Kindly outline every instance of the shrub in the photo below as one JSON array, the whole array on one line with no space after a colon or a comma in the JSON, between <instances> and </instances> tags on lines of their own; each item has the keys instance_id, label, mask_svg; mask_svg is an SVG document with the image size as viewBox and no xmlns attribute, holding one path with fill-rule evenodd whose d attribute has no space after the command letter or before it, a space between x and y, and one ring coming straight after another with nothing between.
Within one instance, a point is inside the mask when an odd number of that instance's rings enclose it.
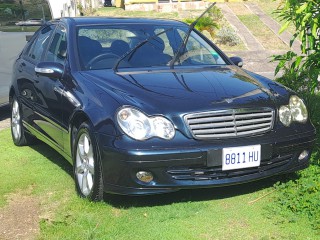
<instances>
[{"instance_id":1,"label":"shrub","mask_svg":"<svg viewBox=\"0 0 320 240\"><path fill-rule=\"evenodd\" d=\"M319 177L320 173L320 148L319 146L320 140L318 135L317 137L316 145L311 159L311 163L310 167L297 173L297 178L291 180L283 183L278 182L275 186L277 193L275 200L270 206L270 211L282 215L284 219L290 219L287 221L297 221L300 215L304 215L308 217L314 229L320 232L320 181ZM320 131L320 113L318 109L320 108L320 95L313 92L313 81L309 81L309 74L303 70L296 70L289 66L289 67L285 65L281 67L284 71L283 76L277 79L277 81L291 88L304 98L309 112L309 115L318 132Z\"/></svg>"},{"instance_id":2,"label":"shrub","mask_svg":"<svg viewBox=\"0 0 320 240\"><path fill-rule=\"evenodd\" d=\"M218 7L214 6L211 10L209 10L208 14L211 19L216 22L220 22L223 18L224 16L221 11Z\"/></svg>"},{"instance_id":3,"label":"shrub","mask_svg":"<svg viewBox=\"0 0 320 240\"><path fill-rule=\"evenodd\" d=\"M223 26L219 31L216 36L218 40L217 39L217 43L223 44L226 45L233 46L237 45L241 43L241 41L235 31L231 27L227 27Z\"/></svg>"},{"instance_id":4,"label":"shrub","mask_svg":"<svg viewBox=\"0 0 320 240\"><path fill-rule=\"evenodd\" d=\"M282 68L283 72L281 77L277 78L276 81L288 87L293 90L304 99L308 109L310 117L313 118L313 121L316 122L319 120L313 117L318 107L315 103L315 99L319 100L319 96L313 92L314 86L314 82L309 80L309 76L307 72L304 70L299 71L293 68L287 66L283 66Z\"/></svg>"},{"instance_id":5,"label":"shrub","mask_svg":"<svg viewBox=\"0 0 320 240\"><path fill-rule=\"evenodd\" d=\"M215 30L219 28L219 25L215 22L209 17L204 17L200 18L195 27L195 28L201 32L206 30L207 31L210 33L211 37L214 37L215 33ZM196 20L194 19L185 19L184 21L189 24L190 24Z\"/></svg>"},{"instance_id":6,"label":"shrub","mask_svg":"<svg viewBox=\"0 0 320 240\"><path fill-rule=\"evenodd\" d=\"M300 48L302 53L295 53L290 51L282 55L274 56L274 60L279 62L278 66L276 69L276 73L283 68L288 67L292 69L292 71L307 74L308 80L312 83L310 91L313 93L318 85L318 78L320 74L320 51L319 30L320 26L319 22L320 16L320 5L319 1L309 0L284 0L280 2L280 7L277 12L279 15L280 20L285 21L280 31L280 33L286 29L291 23L295 28L295 32L291 41L290 46L298 38L301 42Z\"/></svg>"},{"instance_id":7,"label":"shrub","mask_svg":"<svg viewBox=\"0 0 320 240\"><path fill-rule=\"evenodd\" d=\"M296 220L300 215L304 215L309 218L310 222L315 230L320 231L320 183L319 181L320 167L316 165L312 165L307 169L298 173L298 178L289 181L285 183L278 182L275 186L277 193L276 200L270 207L270 211L278 215L279 214L289 221L298 221Z\"/></svg>"},{"instance_id":8,"label":"shrub","mask_svg":"<svg viewBox=\"0 0 320 240\"><path fill-rule=\"evenodd\" d=\"M298 93L303 95L306 93L308 93L311 86L308 85L310 85L310 81L308 81L308 77L307 73L303 72L296 72L295 69L285 66L284 66L282 70L283 70L282 76L276 79L276 81L288 87Z\"/></svg>"}]
</instances>

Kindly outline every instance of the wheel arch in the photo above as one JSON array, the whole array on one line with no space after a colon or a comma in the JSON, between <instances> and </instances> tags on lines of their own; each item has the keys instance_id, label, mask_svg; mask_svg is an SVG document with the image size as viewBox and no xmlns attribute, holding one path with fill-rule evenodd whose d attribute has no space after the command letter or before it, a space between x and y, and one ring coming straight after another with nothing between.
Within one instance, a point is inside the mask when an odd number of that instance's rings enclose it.
<instances>
[{"instance_id":1,"label":"wheel arch","mask_svg":"<svg viewBox=\"0 0 320 240\"><path fill-rule=\"evenodd\" d=\"M13 87L11 87L9 91L9 102L10 102L13 96L16 95L15 91Z\"/></svg>"},{"instance_id":2,"label":"wheel arch","mask_svg":"<svg viewBox=\"0 0 320 240\"><path fill-rule=\"evenodd\" d=\"M76 111L72 116L69 123L69 129L70 137L69 142L71 157L72 158L74 144L76 135L78 130L80 126L83 122L89 122L91 125L92 123L90 119L86 113L82 111Z\"/></svg>"}]
</instances>

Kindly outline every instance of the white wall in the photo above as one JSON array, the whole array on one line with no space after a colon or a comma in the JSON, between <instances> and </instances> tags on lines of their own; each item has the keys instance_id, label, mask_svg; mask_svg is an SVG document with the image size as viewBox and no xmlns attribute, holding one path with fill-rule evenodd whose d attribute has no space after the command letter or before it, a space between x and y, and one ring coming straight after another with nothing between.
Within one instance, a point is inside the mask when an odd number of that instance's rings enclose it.
<instances>
[{"instance_id":1,"label":"white wall","mask_svg":"<svg viewBox=\"0 0 320 240\"><path fill-rule=\"evenodd\" d=\"M68 16L72 17L76 16L76 1L74 0L47 0L49 3L51 9L52 15L53 18L68 17Z\"/></svg>"},{"instance_id":2,"label":"white wall","mask_svg":"<svg viewBox=\"0 0 320 240\"><path fill-rule=\"evenodd\" d=\"M84 0L46 0L48 1L51 8L52 16L53 18L68 17L74 17L78 15L80 14L77 10L77 3L81 3L81 5L85 8L89 7L88 1ZM96 8L100 6L102 2L101 0L90 0L92 8Z\"/></svg>"}]
</instances>

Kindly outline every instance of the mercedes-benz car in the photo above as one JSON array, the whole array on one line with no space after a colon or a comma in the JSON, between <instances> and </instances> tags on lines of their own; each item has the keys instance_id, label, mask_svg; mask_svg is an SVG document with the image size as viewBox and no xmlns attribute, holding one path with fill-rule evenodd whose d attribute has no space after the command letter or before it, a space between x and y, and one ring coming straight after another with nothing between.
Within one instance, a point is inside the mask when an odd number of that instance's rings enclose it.
<instances>
[{"instance_id":1,"label":"mercedes-benz car","mask_svg":"<svg viewBox=\"0 0 320 240\"><path fill-rule=\"evenodd\" d=\"M179 21L137 18L83 18L64 18L46 23L42 28L38 30L15 61L12 85L10 91L10 100L12 112L11 127L13 141L17 146L31 144L35 138L42 140L60 153L73 165L76 190L80 196L94 201L101 200L104 192L133 195L163 193L181 189L223 186L242 183L299 170L308 166L315 137L315 129L310 121L304 101L293 91L260 75L241 69L242 61L239 57L228 58L219 48L191 26Z\"/></svg>"}]
</instances>

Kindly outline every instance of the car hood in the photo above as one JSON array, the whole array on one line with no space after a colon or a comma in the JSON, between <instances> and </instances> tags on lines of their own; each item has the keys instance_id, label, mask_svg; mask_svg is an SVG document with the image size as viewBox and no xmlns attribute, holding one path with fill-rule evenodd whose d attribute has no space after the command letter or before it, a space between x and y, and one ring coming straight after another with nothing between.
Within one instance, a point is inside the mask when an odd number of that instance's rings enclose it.
<instances>
[{"instance_id":1,"label":"car hood","mask_svg":"<svg viewBox=\"0 0 320 240\"><path fill-rule=\"evenodd\" d=\"M95 83L97 87L101 88L116 99L120 105L132 105L140 108L150 114L184 113L223 109L238 108L265 107L274 107L273 96L267 86L263 84L237 67L233 66L218 67L187 69L161 70L122 72L116 73L106 70L97 70L82 72L86 79Z\"/></svg>"}]
</instances>

